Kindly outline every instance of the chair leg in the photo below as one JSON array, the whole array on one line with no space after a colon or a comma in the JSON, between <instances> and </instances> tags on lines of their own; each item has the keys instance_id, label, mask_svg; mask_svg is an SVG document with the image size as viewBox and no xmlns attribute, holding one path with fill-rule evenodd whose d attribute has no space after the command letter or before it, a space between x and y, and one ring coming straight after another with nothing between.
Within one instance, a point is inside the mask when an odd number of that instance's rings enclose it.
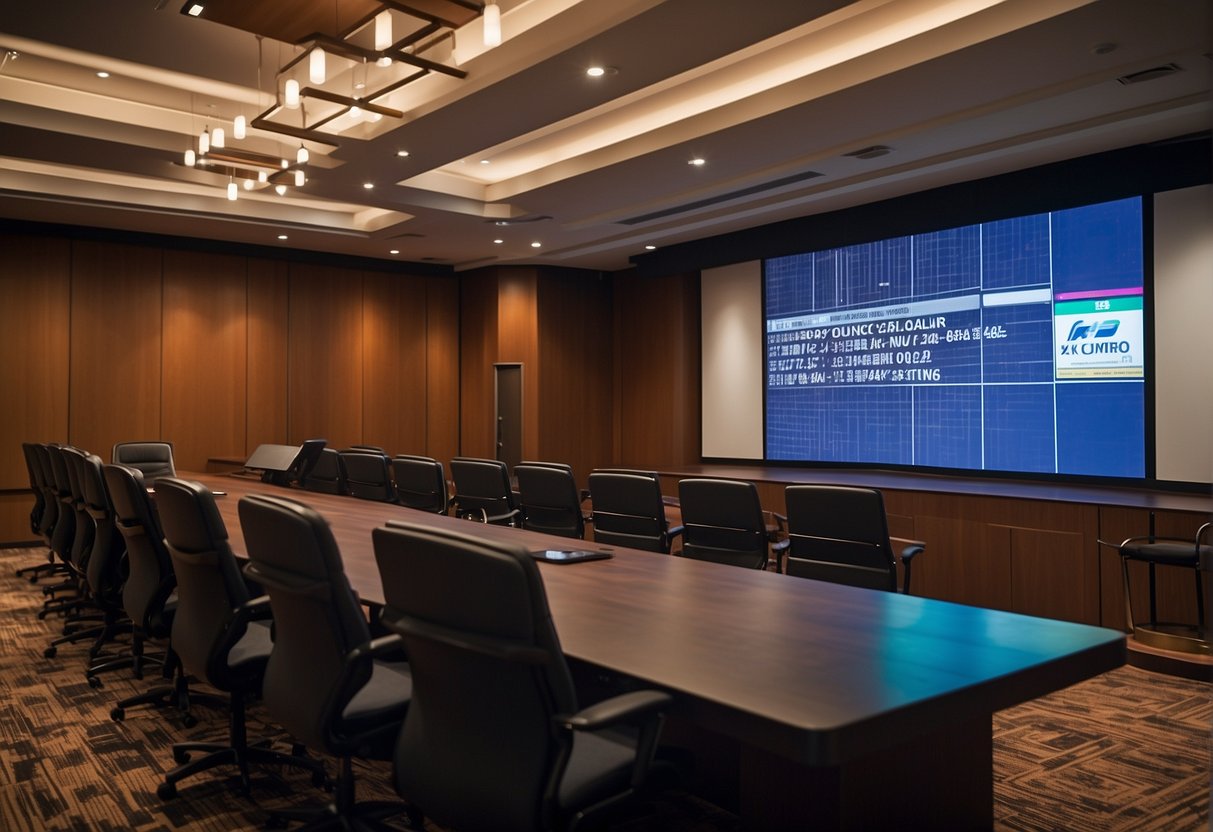
<instances>
[{"instance_id":1,"label":"chair leg","mask_svg":"<svg viewBox=\"0 0 1213 832\"><path fill-rule=\"evenodd\" d=\"M1132 609L1129 575L1129 558L1121 556L1122 565L1123 587L1126 619L1125 632L1130 633L1134 632L1135 626Z\"/></svg>"},{"instance_id":2,"label":"chair leg","mask_svg":"<svg viewBox=\"0 0 1213 832\"><path fill-rule=\"evenodd\" d=\"M1205 629L1205 617L1202 575L1199 567L1194 573L1195 577L1196 593L1196 600L1198 619L1198 631L1203 633Z\"/></svg>"}]
</instances>

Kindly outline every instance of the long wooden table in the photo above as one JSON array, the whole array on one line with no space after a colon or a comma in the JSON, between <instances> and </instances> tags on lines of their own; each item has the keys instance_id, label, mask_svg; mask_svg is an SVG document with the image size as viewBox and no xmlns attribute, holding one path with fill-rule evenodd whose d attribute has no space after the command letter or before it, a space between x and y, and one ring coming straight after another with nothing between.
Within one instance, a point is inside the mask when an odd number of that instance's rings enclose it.
<instances>
[{"instance_id":1,"label":"long wooden table","mask_svg":"<svg viewBox=\"0 0 1213 832\"><path fill-rule=\"evenodd\" d=\"M1125 662L1125 636L1111 630L824 583L586 542L583 547L613 551L613 559L576 564L540 566L557 630L567 655L604 675L667 689L678 698L667 735L696 749L701 780L721 804L737 811L752 829L987 828L993 823L992 713L1117 667ZM246 493L291 495L315 508L330 521L351 583L366 601L383 600L369 531L393 518L442 526L535 548L565 548L581 542L417 512L402 507L281 488L238 477L185 474L227 494L216 498L236 551L244 549L236 503Z\"/></svg>"}]
</instances>

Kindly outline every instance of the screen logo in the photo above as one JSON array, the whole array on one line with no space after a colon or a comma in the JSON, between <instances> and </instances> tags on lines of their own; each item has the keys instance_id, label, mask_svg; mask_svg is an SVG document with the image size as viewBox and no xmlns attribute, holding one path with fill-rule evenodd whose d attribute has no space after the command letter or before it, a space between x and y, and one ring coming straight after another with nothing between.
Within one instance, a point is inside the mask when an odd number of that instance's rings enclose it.
<instances>
[{"instance_id":1,"label":"screen logo","mask_svg":"<svg viewBox=\"0 0 1213 832\"><path fill-rule=\"evenodd\" d=\"M1077 341L1089 338L1109 338L1116 334L1121 322L1116 319L1088 322L1081 319L1074 322L1067 338L1067 342Z\"/></svg>"}]
</instances>

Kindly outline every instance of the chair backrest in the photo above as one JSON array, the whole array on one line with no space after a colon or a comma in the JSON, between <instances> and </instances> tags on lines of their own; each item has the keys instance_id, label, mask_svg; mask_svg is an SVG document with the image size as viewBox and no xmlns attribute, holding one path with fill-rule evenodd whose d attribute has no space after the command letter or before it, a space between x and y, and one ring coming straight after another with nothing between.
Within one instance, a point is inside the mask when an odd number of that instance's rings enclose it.
<instances>
[{"instance_id":1,"label":"chair backrest","mask_svg":"<svg viewBox=\"0 0 1213 832\"><path fill-rule=\"evenodd\" d=\"M563 537L584 538L584 522L579 494L571 466L559 463L523 462L515 466L514 473L518 485L523 527L527 529Z\"/></svg>"},{"instance_id":2,"label":"chair backrest","mask_svg":"<svg viewBox=\"0 0 1213 832\"><path fill-rule=\"evenodd\" d=\"M75 537L76 515L74 507L70 479L62 446L48 444L47 449L49 457L53 497L58 506L58 516L49 545L52 551L65 563L70 563L72 546Z\"/></svg>"},{"instance_id":3,"label":"chair backrest","mask_svg":"<svg viewBox=\"0 0 1213 832\"><path fill-rule=\"evenodd\" d=\"M238 507L249 562L245 573L266 590L275 621L275 639L263 682L263 701L275 720L303 744L341 754L341 738L334 733L344 707L372 675L371 657L349 664L352 650L370 640L369 626L344 572L340 553L327 522L313 509L297 501L265 495L242 497Z\"/></svg>"},{"instance_id":4,"label":"chair backrest","mask_svg":"<svg viewBox=\"0 0 1213 832\"><path fill-rule=\"evenodd\" d=\"M338 450L323 447L318 453L315 463L301 481L302 487L306 490L315 492L341 495L346 494L345 476Z\"/></svg>"},{"instance_id":5,"label":"chair backrest","mask_svg":"<svg viewBox=\"0 0 1213 832\"><path fill-rule=\"evenodd\" d=\"M111 463L103 466L103 474L115 518L115 523L126 544L128 560L128 576L123 588L123 607L133 623L150 634L161 634L164 606L175 587L175 580L170 559L155 509L149 498L142 472L132 467Z\"/></svg>"},{"instance_id":6,"label":"chair backrest","mask_svg":"<svg viewBox=\"0 0 1213 832\"><path fill-rule=\"evenodd\" d=\"M34 443L22 442L23 455L27 469L27 473L31 491L35 501L30 513L30 530L35 534L41 534L40 528L44 509L46 504L45 495L40 483L41 470L36 458Z\"/></svg>"},{"instance_id":7,"label":"chair backrest","mask_svg":"<svg viewBox=\"0 0 1213 832\"><path fill-rule=\"evenodd\" d=\"M494 522L494 518L505 518L517 509L506 464L498 460L477 458L455 457L450 462L451 473L455 488L454 500L456 513L461 517ZM512 524L513 517L495 522Z\"/></svg>"},{"instance_id":8,"label":"chair backrest","mask_svg":"<svg viewBox=\"0 0 1213 832\"><path fill-rule=\"evenodd\" d=\"M103 461L96 454L89 454L85 459L82 475L85 506L94 526L93 545L86 566L86 579L91 593L103 608L110 609L120 604L124 578L122 571L125 540L117 529L114 514L103 477Z\"/></svg>"},{"instance_id":9,"label":"chair backrest","mask_svg":"<svg viewBox=\"0 0 1213 832\"><path fill-rule=\"evenodd\" d=\"M79 449L71 446L61 447L61 453L67 471L71 495L71 507L75 514L75 529L70 551L70 560L78 574L84 574L89 556L92 549L95 530L92 519L87 510L84 494L83 479L83 468L88 455Z\"/></svg>"},{"instance_id":10,"label":"chair backrest","mask_svg":"<svg viewBox=\"0 0 1213 832\"><path fill-rule=\"evenodd\" d=\"M598 542L650 551L667 553L671 550L664 501L658 476L652 472L616 470L595 470L589 476L594 540Z\"/></svg>"},{"instance_id":11,"label":"chair backrest","mask_svg":"<svg viewBox=\"0 0 1213 832\"><path fill-rule=\"evenodd\" d=\"M707 478L690 478L679 481L679 493L684 531L682 556L757 569L765 568L769 555L769 543L757 488L752 482L738 480Z\"/></svg>"},{"instance_id":12,"label":"chair backrest","mask_svg":"<svg viewBox=\"0 0 1213 832\"><path fill-rule=\"evenodd\" d=\"M50 454L50 445L39 443L32 448L38 479L38 484L42 491L44 505L40 519L38 531L48 546L51 545L54 530L59 517L58 503Z\"/></svg>"},{"instance_id":13,"label":"chair backrest","mask_svg":"<svg viewBox=\"0 0 1213 832\"><path fill-rule=\"evenodd\" d=\"M153 483L160 476L176 476L173 458L173 446L171 442L159 441L139 441L137 442L120 442L113 446L111 462L125 465L141 470L147 483Z\"/></svg>"},{"instance_id":14,"label":"chair backrest","mask_svg":"<svg viewBox=\"0 0 1213 832\"><path fill-rule=\"evenodd\" d=\"M316 464L327 444L327 440L318 438L305 440L300 446L299 451L290 469L286 472L285 477L288 483L295 482L302 484Z\"/></svg>"},{"instance_id":15,"label":"chair backrest","mask_svg":"<svg viewBox=\"0 0 1213 832\"><path fill-rule=\"evenodd\" d=\"M433 513L446 514L449 506L445 472L442 463L430 457L406 455L397 455L392 460L392 469L399 503L408 507Z\"/></svg>"},{"instance_id":16,"label":"chair backrest","mask_svg":"<svg viewBox=\"0 0 1213 832\"><path fill-rule=\"evenodd\" d=\"M394 522L372 532L385 597L384 625L401 635L409 657L413 683L412 699L397 744L395 767L398 791L438 824L460 829L527 830L543 828L544 793L555 766L562 766L570 741L553 730L552 715L576 712L576 698L537 568L523 546L494 543L456 532Z\"/></svg>"},{"instance_id":17,"label":"chair backrest","mask_svg":"<svg viewBox=\"0 0 1213 832\"><path fill-rule=\"evenodd\" d=\"M346 450L339 451L341 465L345 475L347 493L357 498L383 502L396 502L396 488L392 480L390 460L385 454L367 450Z\"/></svg>"},{"instance_id":18,"label":"chair backrest","mask_svg":"<svg viewBox=\"0 0 1213 832\"><path fill-rule=\"evenodd\" d=\"M186 671L222 689L229 688L228 655L232 646L244 635L246 625L234 615L236 608L250 599L239 566L229 546L227 530L209 488L198 483L175 478L160 478L156 486L156 503L177 582L177 602L172 627L172 644Z\"/></svg>"},{"instance_id":19,"label":"chair backrest","mask_svg":"<svg viewBox=\"0 0 1213 832\"><path fill-rule=\"evenodd\" d=\"M868 588L897 591L897 568L888 533L886 513L881 492L871 488L819 485L792 485L785 488L789 546L786 571L790 575Z\"/></svg>"}]
</instances>

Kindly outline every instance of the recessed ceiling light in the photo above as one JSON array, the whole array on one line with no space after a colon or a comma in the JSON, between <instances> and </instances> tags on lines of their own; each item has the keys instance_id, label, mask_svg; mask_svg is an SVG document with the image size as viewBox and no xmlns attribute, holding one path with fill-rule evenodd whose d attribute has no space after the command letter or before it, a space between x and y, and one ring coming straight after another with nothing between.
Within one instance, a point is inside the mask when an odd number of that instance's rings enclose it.
<instances>
[{"instance_id":1,"label":"recessed ceiling light","mask_svg":"<svg viewBox=\"0 0 1213 832\"><path fill-rule=\"evenodd\" d=\"M541 247L541 243L539 241L535 241L531 243L531 247L536 248L537 248Z\"/></svg>"},{"instance_id":2,"label":"recessed ceiling light","mask_svg":"<svg viewBox=\"0 0 1213 832\"><path fill-rule=\"evenodd\" d=\"M110 73L106 71L97 71L95 75L99 78L105 79L110 77Z\"/></svg>"},{"instance_id":3,"label":"recessed ceiling light","mask_svg":"<svg viewBox=\"0 0 1213 832\"><path fill-rule=\"evenodd\" d=\"M405 150L398 150L396 154L399 158L404 158L409 156L409 151Z\"/></svg>"},{"instance_id":4,"label":"recessed ceiling light","mask_svg":"<svg viewBox=\"0 0 1213 832\"><path fill-rule=\"evenodd\" d=\"M204 7L202 4L194 3L188 10L188 15L197 17L204 11Z\"/></svg>"},{"instance_id":5,"label":"recessed ceiling light","mask_svg":"<svg viewBox=\"0 0 1213 832\"><path fill-rule=\"evenodd\" d=\"M286 240L289 238L288 235L284 234L280 234L276 236L278 240Z\"/></svg>"},{"instance_id":6,"label":"recessed ceiling light","mask_svg":"<svg viewBox=\"0 0 1213 832\"><path fill-rule=\"evenodd\" d=\"M601 66L592 66L586 69L586 74L591 77L600 77L606 74L606 69Z\"/></svg>"},{"instance_id":7,"label":"recessed ceiling light","mask_svg":"<svg viewBox=\"0 0 1213 832\"><path fill-rule=\"evenodd\" d=\"M363 188L369 190L374 188L374 183L372 182L364 182L363 184Z\"/></svg>"},{"instance_id":8,"label":"recessed ceiling light","mask_svg":"<svg viewBox=\"0 0 1213 832\"><path fill-rule=\"evenodd\" d=\"M688 163L689 165L698 167L706 165L706 160L699 157L689 159Z\"/></svg>"},{"instance_id":9,"label":"recessed ceiling light","mask_svg":"<svg viewBox=\"0 0 1213 832\"><path fill-rule=\"evenodd\" d=\"M397 255L401 252L397 249L393 249L388 252L393 255Z\"/></svg>"},{"instance_id":10,"label":"recessed ceiling light","mask_svg":"<svg viewBox=\"0 0 1213 832\"><path fill-rule=\"evenodd\" d=\"M478 162L482 165L488 165L492 162L489 161L491 160L483 159Z\"/></svg>"},{"instance_id":11,"label":"recessed ceiling light","mask_svg":"<svg viewBox=\"0 0 1213 832\"><path fill-rule=\"evenodd\" d=\"M645 250L647 250L651 251L656 249L656 246L651 244L645 246Z\"/></svg>"},{"instance_id":12,"label":"recessed ceiling light","mask_svg":"<svg viewBox=\"0 0 1213 832\"><path fill-rule=\"evenodd\" d=\"M495 244L503 244L503 239L494 239L493 242Z\"/></svg>"}]
</instances>

